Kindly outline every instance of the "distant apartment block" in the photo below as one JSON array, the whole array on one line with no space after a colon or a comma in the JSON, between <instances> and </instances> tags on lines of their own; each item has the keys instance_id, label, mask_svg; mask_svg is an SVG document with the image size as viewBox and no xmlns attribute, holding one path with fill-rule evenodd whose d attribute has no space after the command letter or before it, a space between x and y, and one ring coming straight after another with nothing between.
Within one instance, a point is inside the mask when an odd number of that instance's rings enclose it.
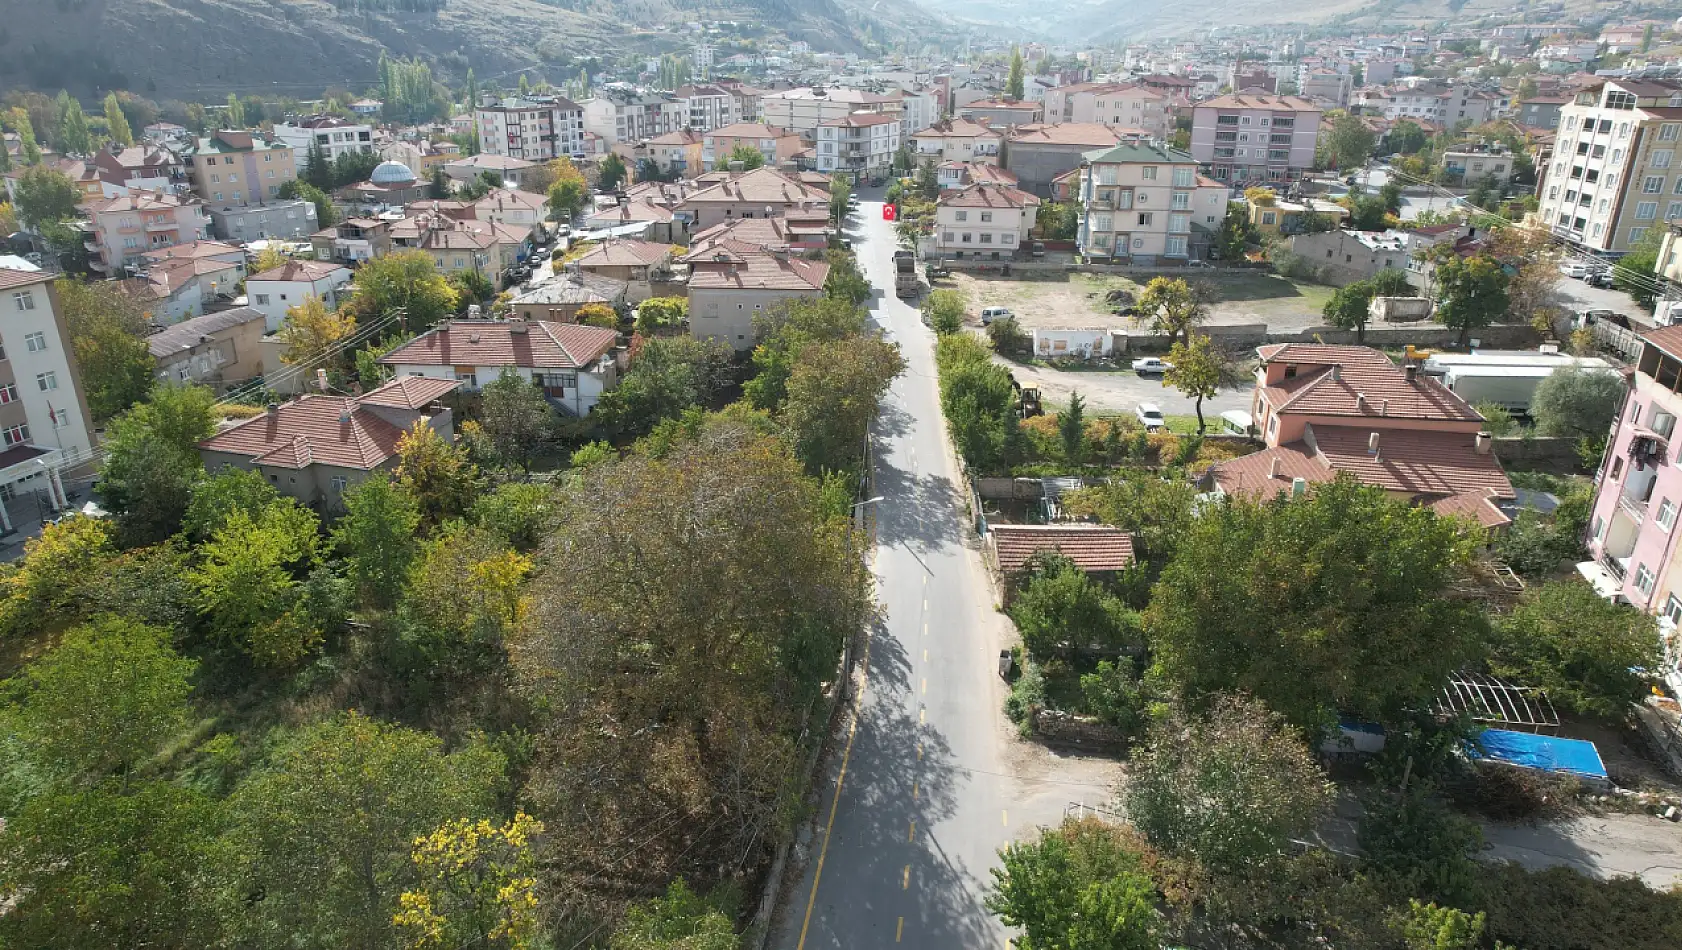
<instances>
[{"instance_id":1,"label":"distant apartment block","mask_svg":"<svg viewBox=\"0 0 1682 950\"><path fill-rule=\"evenodd\" d=\"M844 88L805 87L766 93L760 99L760 122L797 133L814 135L817 127L827 121L837 120L858 112L892 113L897 119L904 106L897 98Z\"/></svg>"},{"instance_id":2,"label":"distant apartment block","mask_svg":"<svg viewBox=\"0 0 1682 950\"><path fill-rule=\"evenodd\" d=\"M143 266L146 252L194 242L209 237L209 223L203 202L191 196L138 190L125 195L88 202L81 206L88 219L85 229L84 247L90 254L89 267L108 277L122 277L125 270Z\"/></svg>"},{"instance_id":3,"label":"distant apartment block","mask_svg":"<svg viewBox=\"0 0 1682 950\"><path fill-rule=\"evenodd\" d=\"M372 126L331 115L310 115L275 124L272 131L275 137L295 150L296 154L307 157L311 150L318 150L329 161L334 161L344 154L374 152Z\"/></svg>"},{"instance_id":4,"label":"distant apartment block","mask_svg":"<svg viewBox=\"0 0 1682 950\"><path fill-rule=\"evenodd\" d=\"M1173 121L1169 95L1136 83L1099 83L1093 82L1052 88L1045 90L1044 107L1044 121L1051 123L1097 123L1142 131L1154 138L1166 140L1172 131Z\"/></svg>"},{"instance_id":5,"label":"distant apartment block","mask_svg":"<svg viewBox=\"0 0 1682 950\"><path fill-rule=\"evenodd\" d=\"M690 114L688 102L665 93L647 92L625 87L606 87L581 105L584 130L599 137L608 145L645 140L690 128Z\"/></svg>"},{"instance_id":6,"label":"distant apartment block","mask_svg":"<svg viewBox=\"0 0 1682 950\"><path fill-rule=\"evenodd\" d=\"M900 143L900 124L898 116L889 114L860 113L821 123L816 130L817 145L816 150L817 170L824 173L849 172L860 174L886 174Z\"/></svg>"},{"instance_id":7,"label":"distant apartment block","mask_svg":"<svg viewBox=\"0 0 1682 950\"><path fill-rule=\"evenodd\" d=\"M561 97L509 97L494 106L477 108L474 113L481 154L541 163L560 157L583 157L584 111L579 105Z\"/></svg>"},{"instance_id":8,"label":"distant apartment block","mask_svg":"<svg viewBox=\"0 0 1682 950\"><path fill-rule=\"evenodd\" d=\"M65 498L58 470L68 460L86 460L91 447L91 419L64 315L56 293L53 273L0 268L0 314L4 314L4 337L0 352L0 527L9 532L14 527L5 505L23 491L47 492L52 510L62 510Z\"/></svg>"},{"instance_id":9,"label":"distant apartment block","mask_svg":"<svg viewBox=\"0 0 1682 950\"><path fill-rule=\"evenodd\" d=\"M1682 167L1676 167L1677 145L1682 136L1682 82L1667 80L1610 80L1579 92L1570 104L1562 107L1551 163L1543 170L1538 217L1555 234L1587 250L1616 256L1628 251L1653 228L1682 217Z\"/></svg>"},{"instance_id":10,"label":"distant apartment block","mask_svg":"<svg viewBox=\"0 0 1682 950\"><path fill-rule=\"evenodd\" d=\"M1226 183L1287 181L1298 178L1313 166L1322 108L1301 97L1252 95L1223 95L1194 106L1191 153L1216 181Z\"/></svg>"},{"instance_id":11,"label":"distant apartment block","mask_svg":"<svg viewBox=\"0 0 1682 950\"><path fill-rule=\"evenodd\" d=\"M1076 195L1079 219L1076 241L1079 252L1088 257L1150 264L1161 258L1184 260L1198 256L1197 252L1225 214L1226 188L1199 175L1197 161L1188 153L1149 143L1125 142L1110 148L1084 153ZM1193 241L1199 231L1205 237Z\"/></svg>"},{"instance_id":12,"label":"distant apartment block","mask_svg":"<svg viewBox=\"0 0 1682 950\"><path fill-rule=\"evenodd\" d=\"M688 113L687 130L697 132L705 132L742 122L741 101L728 89L708 84L682 86L674 94L684 102Z\"/></svg>"},{"instance_id":13,"label":"distant apartment block","mask_svg":"<svg viewBox=\"0 0 1682 950\"><path fill-rule=\"evenodd\" d=\"M200 138L182 153L194 191L206 201L221 204L258 204L278 198L280 188L296 178L296 150L282 141L255 132L232 130L222 130Z\"/></svg>"}]
</instances>

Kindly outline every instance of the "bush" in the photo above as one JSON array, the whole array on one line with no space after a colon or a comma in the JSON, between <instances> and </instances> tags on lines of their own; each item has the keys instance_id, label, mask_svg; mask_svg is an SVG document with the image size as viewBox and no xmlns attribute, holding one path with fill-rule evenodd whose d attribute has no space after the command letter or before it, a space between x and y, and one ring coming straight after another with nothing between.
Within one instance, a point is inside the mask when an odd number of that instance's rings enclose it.
<instances>
[{"instance_id":1,"label":"bush","mask_svg":"<svg viewBox=\"0 0 1682 950\"><path fill-rule=\"evenodd\" d=\"M1631 876L1600 882L1564 866L1532 872L1510 862L1481 868L1478 908L1487 914L1487 936L1531 950L1675 950L1682 938L1682 891L1658 892Z\"/></svg>"},{"instance_id":2,"label":"bush","mask_svg":"<svg viewBox=\"0 0 1682 950\"><path fill-rule=\"evenodd\" d=\"M1012 685L1012 690L1005 704L1005 713L1018 727L1020 734L1025 737L1033 735L1035 727L1034 717L1046 704L1045 681L1037 665L1029 660L1022 663L1020 675Z\"/></svg>"},{"instance_id":3,"label":"bush","mask_svg":"<svg viewBox=\"0 0 1682 950\"><path fill-rule=\"evenodd\" d=\"M1022 329L1018 321L1012 316L992 321L987 328L987 333L996 351L1002 354L1018 353L1028 350L1030 346L1030 337Z\"/></svg>"},{"instance_id":4,"label":"bush","mask_svg":"<svg viewBox=\"0 0 1682 950\"><path fill-rule=\"evenodd\" d=\"M1123 660L1116 663L1100 661L1095 672L1081 676L1080 681L1084 711L1116 729L1126 738L1130 740L1142 732L1148 721L1147 711L1150 704L1150 698L1131 661Z\"/></svg>"},{"instance_id":5,"label":"bush","mask_svg":"<svg viewBox=\"0 0 1682 950\"><path fill-rule=\"evenodd\" d=\"M1569 812L1568 802L1580 791L1580 783L1569 777L1551 777L1536 771L1497 764L1477 764L1444 789L1457 808L1500 822L1531 822Z\"/></svg>"}]
</instances>

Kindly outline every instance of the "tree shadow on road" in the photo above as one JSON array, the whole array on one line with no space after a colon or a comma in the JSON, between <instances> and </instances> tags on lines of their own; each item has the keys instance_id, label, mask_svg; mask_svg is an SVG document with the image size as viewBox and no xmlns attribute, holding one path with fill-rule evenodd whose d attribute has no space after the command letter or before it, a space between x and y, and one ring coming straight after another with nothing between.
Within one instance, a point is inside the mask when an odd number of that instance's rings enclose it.
<instances>
[{"instance_id":1,"label":"tree shadow on road","mask_svg":"<svg viewBox=\"0 0 1682 950\"><path fill-rule=\"evenodd\" d=\"M875 492L884 498L877 512L877 535L879 543L885 545L902 544L915 551L924 552L961 541L965 516L962 511L962 493L948 477L914 472L899 466L892 460L879 457L876 465ZM884 425L894 425L888 420L894 411L884 412Z\"/></svg>"}]
</instances>

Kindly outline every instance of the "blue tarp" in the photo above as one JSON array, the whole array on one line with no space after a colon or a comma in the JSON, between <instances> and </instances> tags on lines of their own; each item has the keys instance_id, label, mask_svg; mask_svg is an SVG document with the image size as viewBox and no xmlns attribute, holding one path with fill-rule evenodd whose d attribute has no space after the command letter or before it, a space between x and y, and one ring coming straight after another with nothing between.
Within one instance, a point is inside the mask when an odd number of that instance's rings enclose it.
<instances>
[{"instance_id":1,"label":"blue tarp","mask_svg":"<svg viewBox=\"0 0 1682 950\"><path fill-rule=\"evenodd\" d=\"M1477 739L1473 753L1474 757L1547 772L1567 774L1608 781L1608 774L1594 744L1588 741L1538 735L1504 730L1488 729Z\"/></svg>"}]
</instances>

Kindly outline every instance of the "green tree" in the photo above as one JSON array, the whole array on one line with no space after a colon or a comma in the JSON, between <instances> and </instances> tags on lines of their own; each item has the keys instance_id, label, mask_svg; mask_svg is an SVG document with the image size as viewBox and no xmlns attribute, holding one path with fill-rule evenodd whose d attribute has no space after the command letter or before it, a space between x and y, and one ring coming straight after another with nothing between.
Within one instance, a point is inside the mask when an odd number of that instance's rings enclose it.
<instances>
[{"instance_id":1,"label":"green tree","mask_svg":"<svg viewBox=\"0 0 1682 950\"><path fill-rule=\"evenodd\" d=\"M1412 155L1424 149L1429 144L1429 136L1417 123L1410 120L1403 119L1397 121L1388 134L1389 147L1394 151L1406 155ZM1534 82L1530 86L1534 91Z\"/></svg>"},{"instance_id":2,"label":"green tree","mask_svg":"<svg viewBox=\"0 0 1682 950\"><path fill-rule=\"evenodd\" d=\"M1340 329L1357 331L1357 344L1364 345L1364 333L1368 320L1371 301L1377 297L1410 296L1414 293L1403 271L1396 269L1387 269L1365 280L1357 281L1336 290L1321 311L1329 324Z\"/></svg>"},{"instance_id":3,"label":"green tree","mask_svg":"<svg viewBox=\"0 0 1682 950\"><path fill-rule=\"evenodd\" d=\"M314 513L287 499L273 503L254 516L240 509L230 513L223 526L200 548L201 564L188 575L197 592L198 606L214 636L241 649L261 665L283 668L299 661L322 640L323 633L305 597L304 579L317 562L319 521Z\"/></svg>"},{"instance_id":4,"label":"green tree","mask_svg":"<svg viewBox=\"0 0 1682 950\"><path fill-rule=\"evenodd\" d=\"M552 217L561 222L570 221L588 202L589 192L585 176L573 164L569 158L562 157L549 162L549 168L553 176L552 182L547 190L548 205Z\"/></svg>"},{"instance_id":5,"label":"green tree","mask_svg":"<svg viewBox=\"0 0 1682 950\"><path fill-rule=\"evenodd\" d=\"M1012 843L1001 851L1001 866L991 870L995 882L986 899L986 907L1006 924L1024 931L1014 944L1024 950L1155 950L1162 945L1157 936L1159 920L1155 905L1155 887L1145 870L1138 845L1122 828L1096 819L1067 820L1060 827L1043 829L1037 841Z\"/></svg>"},{"instance_id":6,"label":"green tree","mask_svg":"<svg viewBox=\"0 0 1682 950\"><path fill-rule=\"evenodd\" d=\"M25 542L22 561L15 569L0 574L0 634L13 635L32 632L46 621L71 618L89 590L97 588L115 552L112 544L114 531L108 522L78 514L44 526L40 535Z\"/></svg>"},{"instance_id":7,"label":"green tree","mask_svg":"<svg viewBox=\"0 0 1682 950\"><path fill-rule=\"evenodd\" d=\"M504 639L524 618L527 608L522 588L533 561L511 550L502 540L486 530L467 526L463 521L452 521L443 526L422 548L411 569L402 606L406 627L404 637L430 667L459 678L463 673L486 667L493 651L499 654Z\"/></svg>"},{"instance_id":8,"label":"green tree","mask_svg":"<svg viewBox=\"0 0 1682 950\"><path fill-rule=\"evenodd\" d=\"M1655 227L1647 229L1643 237L1630 248L1628 253L1614 264L1611 270L1614 286L1634 297L1641 306L1651 310L1655 305L1657 281L1655 275L1660 247L1666 229Z\"/></svg>"},{"instance_id":9,"label":"green tree","mask_svg":"<svg viewBox=\"0 0 1682 950\"><path fill-rule=\"evenodd\" d=\"M1026 353L1031 346L1031 338L1022 328L1020 322L1013 317L996 317L987 325L987 334L995 352L1006 355Z\"/></svg>"},{"instance_id":10,"label":"green tree","mask_svg":"<svg viewBox=\"0 0 1682 950\"><path fill-rule=\"evenodd\" d=\"M443 167L440 163L434 166L429 179L428 192L428 197L435 199L448 199L453 192L453 188Z\"/></svg>"},{"instance_id":11,"label":"green tree","mask_svg":"<svg viewBox=\"0 0 1682 950\"><path fill-rule=\"evenodd\" d=\"M1612 425L1625 396L1625 384L1616 373L1585 371L1576 367L1566 367L1556 371L1541 381L1532 399L1531 414L1539 431L1546 436L1590 438L1604 436Z\"/></svg>"},{"instance_id":12,"label":"green tree","mask_svg":"<svg viewBox=\"0 0 1682 950\"><path fill-rule=\"evenodd\" d=\"M93 421L101 423L141 401L153 384L154 362L144 338L146 331L146 316L132 297L118 290L115 284L67 280L58 282L60 311L67 326Z\"/></svg>"},{"instance_id":13,"label":"green tree","mask_svg":"<svg viewBox=\"0 0 1682 950\"><path fill-rule=\"evenodd\" d=\"M1219 696L1205 717L1195 717L1178 710L1150 729L1145 746L1132 754L1123 804L1130 819L1152 844L1219 872L1234 872L1278 862L1288 854L1293 840L1311 832L1332 807L1333 788L1298 733L1259 702L1238 696Z\"/></svg>"},{"instance_id":14,"label":"green tree","mask_svg":"<svg viewBox=\"0 0 1682 950\"><path fill-rule=\"evenodd\" d=\"M480 476L464 449L446 440L424 422L417 421L398 441L399 462L396 472L397 482L418 503L423 527L430 529L463 516L480 490Z\"/></svg>"},{"instance_id":15,"label":"green tree","mask_svg":"<svg viewBox=\"0 0 1682 950\"><path fill-rule=\"evenodd\" d=\"M277 194L281 198L288 199L295 198L307 201L314 206L317 216L317 225L324 228L329 227L339 222L341 216L337 207L327 192L303 180L293 180L281 185Z\"/></svg>"},{"instance_id":16,"label":"green tree","mask_svg":"<svg viewBox=\"0 0 1682 950\"><path fill-rule=\"evenodd\" d=\"M992 473L1005 469L1015 461L1007 452L1016 424L1014 387L1009 371L993 362L988 347L967 334L951 333L938 338L936 346L936 361L940 379L941 405L952 438L966 464L976 473Z\"/></svg>"},{"instance_id":17,"label":"green tree","mask_svg":"<svg viewBox=\"0 0 1682 950\"><path fill-rule=\"evenodd\" d=\"M1203 399L1215 397L1222 386L1234 386L1239 374L1226 354L1217 347L1209 336L1188 334L1186 343L1174 343L1167 358L1172 367L1164 375L1164 382L1193 400L1200 435L1207 427L1202 408Z\"/></svg>"},{"instance_id":18,"label":"green tree","mask_svg":"<svg viewBox=\"0 0 1682 950\"><path fill-rule=\"evenodd\" d=\"M538 905L531 837L542 833L543 825L520 813L510 822L496 825L489 821L453 820L417 841L411 857L421 880L418 887L401 893L395 923L409 935L408 946L415 948L442 948L475 947L520 950L531 946L538 929Z\"/></svg>"},{"instance_id":19,"label":"green tree","mask_svg":"<svg viewBox=\"0 0 1682 950\"><path fill-rule=\"evenodd\" d=\"M1005 86L1005 95L1008 100L1021 101L1025 95L1025 71L1023 59L1019 48L1013 47Z\"/></svg>"},{"instance_id":20,"label":"green tree","mask_svg":"<svg viewBox=\"0 0 1682 950\"><path fill-rule=\"evenodd\" d=\"M765 162L764 154L759 148L743 143L739 143L731 149L726 160L728 166L740 162L745 170L753 170L764 166Z\"/></svg>"},{"instance_id":21,"label":"green tree","mask_svg":"<svg viewBox=\"0 0 1682 950\"><path fill-rule=\"evenodd\" d=\"M1332 121L1329 133L1321 137L1319 162L1325 167L1340 169L1354 169L1360 167L1371 157L1376 139L1374 133L1362 122L1361 118L1349 113L1343 113Z\"/></svg>"},{"instance_id":22,"label":"green tree","mask_svg":"<svg viewBox=\"0 0 1682 950\"><path fill-rule=\"evenodd\" d=\"M1244 690L1303 729L1322 726L1340 711L1380 722L1435 694L1449 674L1479 655L1488 632L1483 618L1469 603L1446 596L1469 552L1469 542L1456 522L1387 498L1380 489L1364 487L1346 477L1314 488L1306 499L1273 498L1258 503L1237 498L1199 511L1154 590L1146 617L1159 674L1193 698L1209 692Z\"/></svg>"},{"instance_id":23,"label":"green tree","mask_svg":"<svg viewBox=\"0 0 1682 950\"><path fill-rule=\"evenodd\" d=\"M933 159L928 159L919 167L915 182L915 190L917 195L927 201L933 202L940 196L940 187L937 168Z\"/></svg>"},{"instance_id":24,"label":"green tree","mask_svg":"<svg viewBox=\"0 0 1682 950\"><path fill-rule=\"evenodd\" d=\"M1248 246L1256 241L1254 231L1249 222L1248 207L1244 202L1228 202L1226 213L1214 241L1213 249L1216 259L1224 261L1239 261L1244 259Z\"/></svg>"},{"instance_id":25,"label":"green tree","mask_svg":"<svg viewBox=\"0 0 1682 950\"><path fill-rule=\"evenodd\" d=\"M106 97L103 104L108 133L116 144L126 148L134 145L134 135L115 92L110 92Z\"/></svg>"},{"instance_id":26,"label":"green tree","mask_svg":"<svg viewBox=\"0 0 1682 950\"><path fill-rule=\"evenodd\" d=\"M609 943L611 950L739 950L741 944L730 918L711 902L696 894L679 878L669 885L664 895L631 905L622 924L615 931Z\"/></svg>"},{"instance_id":27,"label":"green tree","mask_svg":"<svg viewBox=\"0 0 1682 950\"><path fill-rule=\"evenodd\" d=\"M1077 517L1092 517L1133 534L1137 556L1159 568L1168 563L1191 528L1197 492L1185 479L1167 478L1155 471L1125 469L1114 473L1102 484L1067 493L1064 497L1065 509Z\"/></svg>"},{"instance_id":28,"label":"green tree","mask_svg":"<svg viewBox=\"0 0 1682 950\"><path fill-rule=\"evenodd\" d=\"M726 383L731 352L727 344L684 337L655 337L645 343L617 387L603 394L593 414L603 431L622 436L639 436L650 431L662 420L676 417L687 408L708 404Z\"/></svg>"},{"instance_id":29,"label":"green tree","mask_svg":"<svg viewBox=\"0 0 1682 950\"><path fill-rule=\"evenodd\" d=\"M482 388L479 422L497 457L528 471L533 457L554 435L556 422L555 415L542 391L535 385L506 367L501 375Z\"/></svg>"},{"instance_id":30,"label":"green tree","mask_svg":"<svg viewBox=\"0 0 1682 950\"><path fill-rule=\"evenodd\" d=\"M1171 345L1180 338L1190 339L1192 331L1207 319L1208 311L1204 295L1181 278L1156 277L1151 280L1137 299L1135 307L1137 321L1146 322L1151 333L1167 336Z\"/></svg>"},{"instance_id":31,"label":"green tree","mask_svg":"<svg viewBox=\"0 0 1682 950\"><path fill-rule=\"evenodd\" d=\"M332 544L345 556L347 577L356 585L366 603L388 608L396 599L417 551L416 533L421 521L419 506L408 492L383 473L375 473L344 495L345 515L334 525Z\"/></svg>"},{"instance_id":32,"label":"green tree","mask_svg":"<svg viewBox=\"0 0 1682 950\"><path fill-rule=\"evenodd\" d=\"M458 293L437 270L430 254L420 250L396 251L364 263L357 271L356 292L347 306L357 317L359 323L368 324L393 313L402 313L405 327L411 332L427 328L451 317L458 309Z\"/></svg>"},{"instance_id":33,"label":"green tree","mask_svg":"<svg viewBox=\"0 0 1682 950\"><path fill-rule=\"evenodd\" d=\"M226 127L230 129L242 129L247 128L244 103L233 93L229 93L226 102L225 113Z\"/></svg>"},{"instance_id":34,"label":"green tree","mask_svg":"<svg viewBox=\"0 0 1682 950\"><path fill-rule=\"evenodd\" d=\"M516 550L525 553L534 550L543 540L554 510L552 491L549 484L510 482L498 486L475 501L469 513L469 520L497 536ZM571 461L573 467L582 467L579 456L604 448L608 459L618 457L605 443L590 443L573 454Z\"/></svg>"},{"instance_id":35,"label":"green tree","mask_svg":"<svg viewBox=\"0 0 1682 950\"><path fill-rule=\"evenodd\" d=\"M1507 284L1509 279L1497 262L1488 256L1479 255L1468 258L1451 256L1437 264L1435 275L1438 297L1436 319L1445 326L1459 331L1457 347L1465 348L1470 331L1492 325L1508 308Z\"/></svg>"},{"instance_id":36,"label":"green tree","mask_svg":"<svg viewBox=\"0 0 1682 950\"><path fill-rule=\"evenodd\" d=\"M20 738L32 761L64 781L96 781L117 772L125 783L135 766L154 755L163 743L186 725L194 661L178 656L170 646L171 632L109 615L66 632L56 648L4 685L11 702L0 715Z\"/></svg>"},{"instance_id":37,"label":"green tree","mask_svg":"<svg viewBox=\"0 0 1682 950\"><path fill-rule=\"evenodd\" d=\"M947 289L937 289L930 292L925 299L922 306L925 323L933 328L936 333L943 336L957 333L962 330L968 306L966 297L959 291Z\"/></svg>"},{"instance_id":38,"label":"green tree","mask_svg":"<svg viewBox=\"0 0 1682 950\"><path fill-rule=\"evenodd\" d=\"M871 285L858 269L856 256L850 251L835 249L827 252L826 258L830 268L824 284L824 291L826 296L847 301L855 306L861 306L869 300L872 292Z\"/></svg>"},{"instance_id":39,"label":"green tree","mask_svg":"<svg viewBox=\"0 0 1682 950\"><path fill-rule=\"evenodd\" d=\"M846 174L838 173L831 176L829 188L829 210L832 221L838 226L845 221L851 200L852 192L852 184L850 179Z\"/></svg>"},{"instance_id":40,"label":"green tree","mask_svg":"<svg viewBox=\"0 0 1682 950\"><path fill-rule=\"evenodd\" d=\"M1062 445L1064 459L1068 464L1078 466L1082 464L1085 458L1086 440L1084 413L1084 400L1077 391L1072 391L1068 407L1058 414L1057 420L1059 435Z\"/></svg>"},{"instance_id":41,"label":"green tree","mask_svg":"<svg viewBox=\"0 0 1682 950\"><path fill-rule=\"evenodd\" d=\"M62 149L66 154L87 156L93 154L94 142L85 114L79 101L62 90L57 100L59 115L59 139Z\"/></svg>"},{"instance_id":42,"label":"green tree","mask_svg":"<svg viewBox=\"0 0 1682 950\"><path fill-rule=\"evenodd\" d=\"M200 793L172 782L145 782L120 793L111 786L54 792L36 797L9 815L0 836L0 863L8 892L17 896L0 919L0 938L7 946L99 950L112 947L148 947L163 950L187 950L215 945L219 935L213 910L211 874L217 857L213 844L221 822L218 805Z\"/></svg>"},{"instance_id":43,"label":"green tree","mask_svg":"<svg viewBox=\"0 0 1682 950\"><path fill-rule=\"evenodd\" d=\"M775 305L755 320L755 332L758 342L752 354L754 376L744 386L745 395L755 408L771 411L780 410L787 397L787 384L800 351L812 343L850 339L865 333L865 311L841 296L828 295L820 299L792 298Z\"/></svg>"},{"instance_id":44,"label":"green tree","mask_svg":"<svg viewBox=\"0 0 1682 950\"><path fill-rule=\"evenodd\" d=\"M1139 645L1141 634L1138 616L1065 556L1050 555L1033 557L1021 577L1012 579L1020 588L1007 611L1018 628L1030 656L1043 661L1078 650L1116 651Z\"/></svg>"},{"instance_id":45,"label":"green tree","mask_svg":"<svg viewBox=\"0 0 1682 950\"><path fill-rule=\"evenodd\" d=\"M190 501L182 520L181 535L195 544L201 544L211 539L225 524L234 511L242 511L255 520L269 506L281 502L281 496L260 471L228 467L199 481L192 487Z\"/></svg>"},{"instance_id":46,"label":"green tree","mask_svg":"<svg viewBox=\"0 0 1682 950\"><path fill-rule=\"evenodd\" d=\"M617 191L627 178L627 169L623 160L615 153L610 152L602 161L599 168L599 184L602 191Z\"/></svg>"},{"instance_id":47,"label":"green tree","mask_svg":"<svg viewBox=\"0 0 1682 950\"><path fill-rule=\"evenodd\" d=\"M153 390L149 399L113 419L108 429L101 475L101 493L106 507L115 514L119 537L130 547L160 541L176 532L189 504L193 487L204 474L197 444L214 433L213 394L201 387L159 386Z\"/></svg>"},{"instance_id":48,"label":"green tree","mask_svg":"<svg viewBox=\"0 0 1682 950\"><path fill-rule=\"evenodd\" d=\"M1419 781L1398 795L1389 789L1376 790L1364 798L1358 837L1367 869L1389 893L1417 895L1429 900L1457 903L1477 899L1481 878L1488 871L1476 858L1484 843L1478 824L1451 811L1426 781Z\"/></svg>"},{"instance_id":49,"label":"green tree","mask_svg":"<svg viewBox=\"0 0 1682 950\"><path fill-rule=\"evenodd\" d=\"M67 175L53 167L37 164L26 168L18 178L14 187L13 204L20 222L27 227L39 230L42 226L74 217L77 213L76 206L81 197L76 185Z\"/></svg>"},{"instance_id":50,"label":"green tree","mask_svg":"<svg viewBox=\"0 0 1682 950\"><path fill-rule=\"evenodd\" d=\"M1528 589L1518 607L1495 623L1494 649L1489 661L1492 672L1545 691L1554 703L1580 714L1616 720L1647 692L1645 678L1632 670L1658 668L1659 640L1652 618L1632 607L1611 602L1597 595L1589 584L1573 579L1547 582Z\"/></svg>"},{"instance_id":51,"label":"green tree","mask_svg":"<svg viewBox=\"0 0 1682 950\"><path fill-rule=\"evenodd\" d=\"M906 365L897 345L878 337L864 336L846 340L820 342L800 348L787 383L787 397L781 419L793 442L797 454L812 474L853 468L862 460L866 435L878 415L881 399Z\"/></svg>"},{"instance_id":52,"label":"green tree","mask_svg":"<svg viewBox=\"0 0 1682 950\"><path fill-rule=\"evenodd\" d=\"M233 862L228 898L240 902L244 910L233 920L236 940L252 945L322 947L388 947L396 944L394 915L399 895L420 882L410 857L415 840L454 819L489 815L504 778L502 756L476 744L447 755L436 737L350 712L296 731L275 750L265 767L240 784L228 801L230 824L225 843ZM264 894L262 901L246 901L250 894Z\"/></svg>"},{"instance_id":53,"label":"green tree","mask_svg":"<svg viewBox=\"0 0 1682 950\"><path fill-rule=\"evenodd\" d=\"M1423 903L1416 899L1410 899L1408 908L1397 913L1396 925L1407 945L1407 950L1477 950L1481 947L1486 918L1485 913L1469 914L1452 907L1439 907L1433 903Z\"/></svg>"},{"instance_id":54,"label":"green tree","mask_svg":"<svg viewBox=\"0 0 1682 950\"><path fill-rule=\"evenodd\" d=\"M276 335L287 347L280 357L284 363L307 367L320 366L336 376L345 372L352 362L352 357L344 351L344 342L355 333L357 317L349 308L342 310L329 310L321 297L310 294L297 304L287 308L285 318Z\"/></svg>"},{"instance_id":55,"label":"green tree","mask_svg":"<svg viewBox=\"0 0 1682 950\"><path fill-rule=\"evenodd\" d=\"M674 297L649 298L639 305L635 323L635 331L646 336L651 336L662 330L681 330L689 316L688 298Z\"/></svg>"}]
</instances>

